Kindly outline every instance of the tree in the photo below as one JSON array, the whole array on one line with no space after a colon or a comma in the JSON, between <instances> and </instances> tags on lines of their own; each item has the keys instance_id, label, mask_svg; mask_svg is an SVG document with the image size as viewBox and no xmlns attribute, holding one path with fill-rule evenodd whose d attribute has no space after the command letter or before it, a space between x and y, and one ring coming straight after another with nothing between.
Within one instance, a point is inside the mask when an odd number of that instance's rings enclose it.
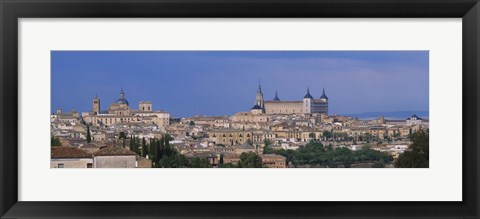
<instances>
[{"instance_id":1,"label":"tree","mask_svg":"<svg viewBox=\"0 0 480 219\"><path fill-rule=\"evenodd\" d=\"M87 136L86 137L87 143L90 143L91 141L91 136L89 127L87 124Z\"/></svg>"},{"instance_id":2,"label":"tree","mask_svg":"<svg viewBox=\"0 0 480 219\"><path fill-rule=\"evenodd\" d=\"M423 130L419 130L411 134L411 139L412 143L406 151L399 156L395 164L396 168L429 168L429 133Z\"/></svg>"},{"instance_id":3,"label":"tree","mask_svg":"<svg viewBox=\"0 0 480 219\"><path fill-rule=\"evenodd\" d=\"M246 153L242 153L240 156L240 160L238 163L238 167L245 168L261 168L262 166L262 160L260 156L253 152L250 152Z\"/></svg>"},{"instance_id":4,"label":"tree","mask_svg":"<svg viewBox=\"0 0 480 219\"><path fill-rule=\"evenodd\" d=\"M324 131L322 134L323 138L324 136L327 141L329 139L332 138L333 134L332 136L332 132L328 131Z\"/></svg>"},{"instance_id":5,"label":"tree","mask_svg":"<svg viewBox=\"0 0 480 219\"><path fill-rule=\"evenodd\" d=\"M385 168L385 163L383 162L377 162L375 163L370 167L375 168Z\"/></svg>"},{"instance_id":6,"label":"tree","mask_svg":"<svg viewBox=\"0 0 480 219\"><path fill-rule=\"evenodd\" d=\"M134 146L133 145L134 141L133 136L132 134L130 138L130 142L129 147L130 151L134 151Z\"/></svg>"},{"instance_id":7,"label":"tree","mask_svg":"<svg viewBox=\"0 0 480 219\"><path fill-rule=\"evenodd\" d=\"M220 154L219 165L223 165L224 163L224 154Z\"/></svg>"},{"instance_id":8,"label":"tree","mask_svg":"<svg viewBox=\"0 0 480 219\"><path fill-rule=\"evenodd\" d=\"M132 149L132 151L139 155L141 155L141 154L138 143L138 139L139 138L135 137L131 140L133 141L132 146L133 151Z\"/></svg>"},{"instance_id":9,"label":"tree","mask_svg":"<svg viewBox=\"0 0 480 219\"><path fill-rule=\"evenodd\" d=\"M265 139L264 142L265 147L267 147L271 145L272 143L269 139Z\"/></svg>"},{"instance_id":10,"label":"tree","mask_svg":"<svg viewBox=\"0 0 480 219\"><path fill-rule=\"evenodd\" d=\"M211 166L207 158L199 157L193 157L195 158L190 158L189 161L188 167L191 168L210 168Z\"/></svg>"},{"instance_id":11,"label":"tree","mask_svg":"<svg viewBox=\"0 0 480 219\"><path fill-rule=\"evenodd\" d=\"M234 164L230 163L227 163L223 165L222 168L236 168L239 167Z\"/></svg>"},{"instance_id":12,"label":"tree","mask_svg":"<svg viewBox=\"0 0 480 219\"><path fill-rule=\"evenodd\" d=\"M126 133L122 131L122 132L119 133L119 140L123 140L122 141L123 148L125 148L125 139L127 138Z\"/></svg>"},{"instance_id":13,"label":"tree","mask_svg":"<svg viewBox=\"0 0 480 219\"><path fill-rule=\"evenodd\" d=\"M142 156L145 157L147 156L147 150L146 141L144 137L142 139Z\"/></svg>"},{"instance_id":14,"label":"tree","mask_svg":"<svg viewBox=\"0 0 480 219\"><path fill-rule=\"evenodd\" d=\"M126 139L127 138L126 133L122 131L122 132L119 133L119 139Z\"/></svg>"},{"instance_id":15,"label":"tree","mask_svg":"<svg viewBox=\"0 0 480 219\"><path fill-rule=\"evenodd\" d=\"M62 145L59 139L53 136L51 136L51 146L62 146Z\"/></svg>"},{"instance_id":16,"label":"tree","mask_svg":"<svg viewBox=\"0 0 480 219\"><path fill-rule=\"evenodd\" d=\"M310 134L309 132L309 138L314 139L316 138L315 133L311 132Z\"/></svg>"}]
</instances>

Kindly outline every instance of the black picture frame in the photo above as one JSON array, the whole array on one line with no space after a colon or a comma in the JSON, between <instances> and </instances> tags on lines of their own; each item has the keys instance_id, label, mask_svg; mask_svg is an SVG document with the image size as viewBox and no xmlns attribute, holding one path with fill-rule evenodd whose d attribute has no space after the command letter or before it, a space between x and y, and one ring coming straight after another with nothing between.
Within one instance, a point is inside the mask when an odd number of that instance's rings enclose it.
<instances>
[{"instance_id":1,"label":"black picture frame","mask_svg":"<svg viewBox=\"0 0 480 219\"><path fill-rule=\"evenodd\" d=\"M0 0L1 25L0 94L1 109L0 118L0 177L1 183L0 212L1 218L178 218L196 217L211 218L300 218L304 217L317 218L479 218L479 187L479 118L478 114L480 45L480 6L477 0L256 0L145 0L141 1L131 0L110 1L106 0ZM24 202L18 201L18 89L18 18L71 18L73 17L103 18L164 17L206 17L217 18L240 17L277 18L312 17L385 18L462 18L463 50L462 77L463 125L463 202L457 202ZM285 195L293 191L284 190Z\"/></svg>"}]
</instances>

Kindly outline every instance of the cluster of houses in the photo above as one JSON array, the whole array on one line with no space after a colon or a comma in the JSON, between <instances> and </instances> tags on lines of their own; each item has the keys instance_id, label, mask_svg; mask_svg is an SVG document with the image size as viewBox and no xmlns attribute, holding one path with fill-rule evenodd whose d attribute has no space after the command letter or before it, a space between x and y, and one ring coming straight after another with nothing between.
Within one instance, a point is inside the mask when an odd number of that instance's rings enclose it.
<instances>
[{"instance_id":1,"label":"cluster of houses","mask_svg":"<svg viewBox=\"0 0 480 219\"><path fill-rule=\"evenodd\" d=\"M282 114L264 113L257 107L252 108L252 112L239 112L231 116L197 116L178 119L171 118L168 113L161 111L154 111L150 102L140 102L138 111L130 109L122 90L120 99L111 105L107 113L100 111L99 99L96 97L93 102L93 111L81 114L75 111L64 113L60 110L51 115L51 135L60 141L61 145L52 147L51 154L51 168L139 168L152 166L152 161L139 156L127 148L131 137L150 139L160 139L167 133L175 138L170 142L179 152L187 157L202 157L208 159L212 167L217 167L222 157L222 162L237 164L242 153L254 152L260 156L265 167L279 168L288 167L285 156L262 153L267 145L273 149L298 150L313 140L334 147L346 147L353 151L358 150L367 145L376 150L386 152L396 157L408 148L410 134L420 129L428 129L429 121L414 115L402 120L389 120L382 116L369 120L361 120L349 116L331 115L324 113L298 113Z\"/></svg>"}]
</instances>

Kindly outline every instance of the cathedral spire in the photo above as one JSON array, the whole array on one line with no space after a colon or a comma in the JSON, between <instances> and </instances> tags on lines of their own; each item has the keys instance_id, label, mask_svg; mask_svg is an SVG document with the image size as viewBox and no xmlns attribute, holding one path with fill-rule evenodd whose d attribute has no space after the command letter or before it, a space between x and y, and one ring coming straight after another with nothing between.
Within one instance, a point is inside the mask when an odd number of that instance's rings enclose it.
<instances>
[{"instance_id":1,"label":"cathedral spire","mask_svg":"<svg viewBox=\"0 0 480 219\"><path fill-rule=\"evenodd\" d=\"M264 110L264 103L263 94L261 90L261 84L259 79L258 89L256 93L255 105L258 105L262 110L263 112Z\"/></svg>"}]
</instances>

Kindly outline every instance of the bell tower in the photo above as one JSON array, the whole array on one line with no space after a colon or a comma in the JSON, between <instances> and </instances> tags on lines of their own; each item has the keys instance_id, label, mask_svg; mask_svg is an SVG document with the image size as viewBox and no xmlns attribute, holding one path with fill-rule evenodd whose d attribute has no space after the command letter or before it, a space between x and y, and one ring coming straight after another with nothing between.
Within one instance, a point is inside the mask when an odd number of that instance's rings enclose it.
<instances>
[{"instance_id":1,"label":"bell tower","mask_svg":"<svg viewBox=\"0 0 480 219\"><path fill-rule=\"evenodd\" d=\"M97 95L96 95L94 99L93 100L93 112L97 113L97 115L100 111L100 100Z\"/></svg>"}]
</instances>

